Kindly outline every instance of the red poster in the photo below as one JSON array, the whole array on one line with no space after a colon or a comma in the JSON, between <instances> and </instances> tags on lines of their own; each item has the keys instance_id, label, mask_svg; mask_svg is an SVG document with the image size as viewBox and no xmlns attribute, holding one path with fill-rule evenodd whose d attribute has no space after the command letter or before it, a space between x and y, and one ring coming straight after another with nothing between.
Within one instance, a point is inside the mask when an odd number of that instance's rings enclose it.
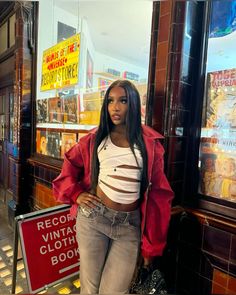
<instances>
[{"instance_id":1,"label":"red poster","mask_svg":"<svg viewBox=\"0 0 236 295\"><path fill-rule=\"evenodd\" d=\"M30 292L35 293L43 289L47 286L52 285L79 273L79 260L78 247L76 237L75 219L70 218L69 208L62 208L62 210L57 210L56 212L52 212L24 219L18 222L23 255L25 264L27 278Z\"/></svg>"}]
</instances>

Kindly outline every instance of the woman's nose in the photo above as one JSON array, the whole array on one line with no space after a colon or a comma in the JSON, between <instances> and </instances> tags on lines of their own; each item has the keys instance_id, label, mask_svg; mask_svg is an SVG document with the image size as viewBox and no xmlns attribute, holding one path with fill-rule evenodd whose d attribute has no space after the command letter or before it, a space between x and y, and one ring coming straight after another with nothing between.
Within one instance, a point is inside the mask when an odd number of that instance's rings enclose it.
<instances>
[{"instance_id":1,"label":"woman's nose","mask_svg":"<svg viewBox=\"0 0 236 295\"><path fill-rule=\"evenodd\" d=\"M113 105L113 109L115 110L119 110L119 104L116 102L114 102Z\"/></svg>"}]
</instances>

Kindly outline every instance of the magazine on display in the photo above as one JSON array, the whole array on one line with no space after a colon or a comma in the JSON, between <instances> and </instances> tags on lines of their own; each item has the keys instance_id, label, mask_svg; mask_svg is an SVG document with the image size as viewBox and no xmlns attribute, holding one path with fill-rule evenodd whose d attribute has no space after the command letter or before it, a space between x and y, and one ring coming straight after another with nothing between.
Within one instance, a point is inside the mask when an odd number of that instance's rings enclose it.
<instances>
[{"instance_id":1,"label":"magazine on display","mask_svg":"<svg viewBox=\"0 0 236 295\"><path fill-rule=\"evenodd\" d=\"M36 152L40 154L47 155L47 144L46 131L38 130L36 132Z\"/></svg>"},{"instance_id":2,"label":"magazine on display","mask_svg":"<svg viewBox=\"0 0 236 295\"><path fill-rule=\"evenodd\" d=\"M83 96L82 103L83 101L83 111L80 112L79 117L80 124L91 125L97 125L99 124L100 116L100 112L102 104L102 99L101 97L100 92L94 92L90 93L85 93Z\"/></svg>"},{"instance_id":3,"label":"magazine on display","mask_svg":"<svg viewBox=\"0 0 236 295\"><path fill-rule=\"evenodd\" d=\"M48 99L48 104L49 118L49 122L52 123L62 123L63 116L62 115L62 108L61 101L60 97L53 97Z\"/></svg>"},{"instance_id":4,"label":"magazine on display","mask_svg":"<svg viewBox=\"0 0 236 295\"><path fill-rule=\"evenodd\" d=\"M66 123L77 123L77 110L78 104L77 100L77 96L76 94L74 95L63 97L62 102L62 109L64 117L63 122Z\"/></svg>"},{"instance_id":5,"label":"magazine on display","mask_svg":"<svg viewBox=\"0 0 236 295\"><path fill-rule=\"evenodd\" d=\"M36 107L37 111L37 123L46 123L48 120L48 100L46 99L39 99L38 98Z\"/></svg>"},{"instance_id":6,"label":"magazine on display","mask_svg":"<svg viewBox=\"0 0 236 295\"><path fill-rule=\"evenodd\" d=\"M77 142L77 134L75 133L64 133L63 131L62 135L61 144L62 142L61 147L61 157L63 158L65 153L70 150L70 148L76 144Z\"/></svg>"},{"instance_id":7,"label":"magazine on display","mask_svg":"<svg viewBox=\"0 0 236 295\"><path fill-rule=\"evenodd\" d=\"M58 132L49 132L48 130L47 135L47 155L50 156L57 158L60 158L60 133Z\"/></svg>"}]
</instances>

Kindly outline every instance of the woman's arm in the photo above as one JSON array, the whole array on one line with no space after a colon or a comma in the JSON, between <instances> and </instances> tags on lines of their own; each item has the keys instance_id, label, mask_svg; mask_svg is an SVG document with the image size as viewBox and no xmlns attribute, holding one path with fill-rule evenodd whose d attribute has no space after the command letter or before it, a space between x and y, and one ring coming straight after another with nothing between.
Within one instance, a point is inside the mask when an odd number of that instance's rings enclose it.
<instances>
[{"instance_id":1,"label":"woman's arm","mask_svg":"<svg viewBox=\"0 0 236 295\"><path fill-rule=\"evenodd\" d=\"M160 142L156 142L155 153L151 182L151 186L148 195L146 211L146 221L144 230L142 238L142 256L146 259L146 263L153 260L153 257L157 256L161 256L165 247L166 243L169 224L171 211L171 202L173 198L174 194L164 173L164 160L163 158L164 150Z\"/></svg>"}]
</instances>

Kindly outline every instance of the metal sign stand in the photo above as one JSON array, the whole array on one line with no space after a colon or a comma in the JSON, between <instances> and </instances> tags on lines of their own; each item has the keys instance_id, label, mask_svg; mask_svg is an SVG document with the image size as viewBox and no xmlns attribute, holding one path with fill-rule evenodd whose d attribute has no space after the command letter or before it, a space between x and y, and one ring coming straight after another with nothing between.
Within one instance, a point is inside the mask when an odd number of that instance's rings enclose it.
<instances>
[{"instance_id":1,"label":"metal sign stand","mask_svg":"<svg viewBox=\"0 0 236 295\"><path fill-rule=\"evenodd\" d=\"M13 261L13 270L12 281L12 285L11 294L15 294L16 284L17 269L18 255L18 244L19 240L18 231L18 222L15 217L14 224L14 237L13 250L14 248L13 254L14 252Z\"/></svg>"}]
</instances>

